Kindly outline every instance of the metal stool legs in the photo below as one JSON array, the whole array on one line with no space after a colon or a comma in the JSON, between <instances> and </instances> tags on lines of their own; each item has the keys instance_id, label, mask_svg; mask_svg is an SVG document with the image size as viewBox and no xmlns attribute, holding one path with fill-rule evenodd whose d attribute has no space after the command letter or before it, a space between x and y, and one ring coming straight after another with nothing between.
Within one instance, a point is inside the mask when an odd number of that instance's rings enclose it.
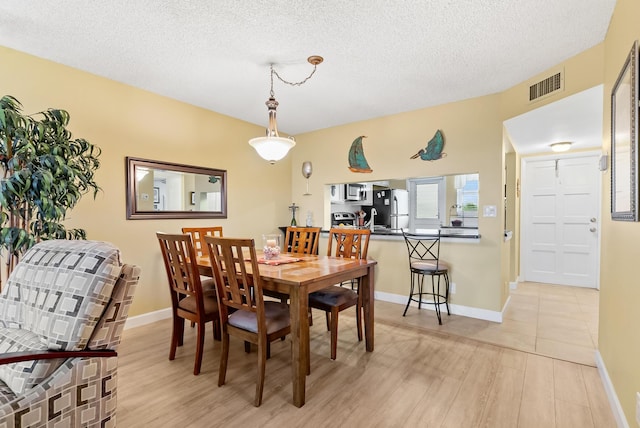
<instances>
[{"instance_id":1,"label":"metal stool legs","mask_svg":"<svg viewBox=\"0 0 640 428\"><path fill-rule=\"evenodd\" d=\"M433 298L433 302L424 302L430 304L434 304L437 317L440 325L442 324L440 305L445 304L447 311L447 315L451 315L448 304L449 294L449 279L447 270L440 271L436 273L432 272L427 273L415 270L411 270L411 287L408 301L402 316L405 316L412 300L418 302L418 309L420 309L423 302L422 297L423 295L431 295ZM432 292L424 291L424 278L427 274L431 276ZM444 276L444 294L441 293L441 276ZM416 281L418 286L418 292L415 292ZM436 275L437 277L437 287L436 284Z\"/></svg>"}]
</instances>

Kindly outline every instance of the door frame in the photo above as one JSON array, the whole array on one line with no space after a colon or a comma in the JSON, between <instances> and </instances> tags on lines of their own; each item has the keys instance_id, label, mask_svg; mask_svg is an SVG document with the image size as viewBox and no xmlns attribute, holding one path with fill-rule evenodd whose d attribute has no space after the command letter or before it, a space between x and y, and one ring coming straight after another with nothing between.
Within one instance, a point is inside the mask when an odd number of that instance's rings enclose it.
<instances>
[{"instance_id":1,"label":"door frame","mask_svg":"<svg viewBox=\"0 0 640 428\"><path fill-rule=\"evenodd\" d=\"M525 275L528 256L526 251L530 238L530 230L529 225L525 224L525 217L522 213L526 213L528 208L527 204L528 198L529 185L526 181L527 173L526 175L527 164L542 161L582 158L587 157L599 157L603 155L601 150L588 151L569 153L561 153L548 155L521 157L521 163L520 178L521 182L520 213L520 246L519 250L520 254L520 264L519 269L520 275L524 281L528 281ZM598 210L596 254L597 256L595 287L596 291L600 289L601 240L601 235L603 215L602 204L602 177L604 170L598 175L597 184L597 204Z\"/></svg>"}]
</instances>

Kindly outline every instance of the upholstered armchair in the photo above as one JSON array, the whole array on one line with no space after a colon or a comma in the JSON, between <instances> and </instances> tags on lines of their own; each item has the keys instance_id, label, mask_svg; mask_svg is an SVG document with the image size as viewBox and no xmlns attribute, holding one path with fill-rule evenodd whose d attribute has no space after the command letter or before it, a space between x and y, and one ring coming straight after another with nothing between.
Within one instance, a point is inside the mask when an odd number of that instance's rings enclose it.
<instances>
[{"instance_id":1,"label":"upholstered armchair","mask_svg":"<svg viewBox=\"0 0 640 428\"><path fill-rule=\"evenodd\" d=\"M115 427L117 368L117 349L140 272L138 267L121 263L118 249L106 242L73 240L52 240L39 243L27 251L10 276L0 295L0 427L49 427L58 426L81 427Z\"/></svg>"}]
</instances>

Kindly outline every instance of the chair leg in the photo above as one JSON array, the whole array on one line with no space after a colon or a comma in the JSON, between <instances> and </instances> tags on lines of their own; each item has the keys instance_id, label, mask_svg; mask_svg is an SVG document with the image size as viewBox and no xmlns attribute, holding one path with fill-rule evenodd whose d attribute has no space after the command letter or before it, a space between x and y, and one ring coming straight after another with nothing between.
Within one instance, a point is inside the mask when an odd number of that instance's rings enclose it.
<instances>
[{"instance_id":1,"label":"chair leg","mask_svg":"<svg viewBox=\"0 0 640 428\"><path fill-rule=\"evenodd\" d=\"M331 359L334 360L336 359L337 349L337 341L338 319L338 310L334 307L331 311L330 321L331 341Z\"/></svg>"},{"instance_id":2,"label":"chair leg","mask_svg":"<svg viewBox=\"0 0 640 428\"><path fill-rule=\"evenodd\" d=\"M184 330L185 319L180 317L176 316L177 320L177 327L176 331L177 335L177 346L183 346Z\"/></svg>"},{"instance_id":3,"label":"chair leg","mask_svg":"<svg viewBox=\"0 0 640 428\"><path fill-rule=\"evenodd\" d=\"M451 316L450 315L450 312L448 303L449 297L449 288L450 284L448 274L446 271L444 275L446 287L445 294L445 303L447 311L447 315Z\"/></svg>"},{"instance_id":4,"label":"chair leg","mask_svg":"<svg viewBox=\"0 0 640 428\"><path fill-rule=\"evenodd\" d=\"M173 321L172 337L171 338L170 351L169 360L175 360L176 349L179 344L180 340L180 336L179 332L181 327L180 321L182 320L182 324L184 323L184 319L174 316Z\"/></svg>"},{"instance_id":5,"label":"chair leg","mask_svg":"<svg viewBox=\"0 0 640 428\"><path fill-rule=\"evenodd\" d=\"M229 337L228 333L224 332L222 334L222 349L220 358L219 373L218 386L222 386L225 382L227 366L229 350Z\"/></svg>"},{"instance_id":6,"label":"chair leg","mask_svg":"<svg viewBox=\"0 0 640 428\"><path fill-rule=\"evenodd\" d=\"M362 298L359 294L358 297L358 301L356 305L356 316L357 332L358 340L361 341L363 340L362 329Z\"/></svg>"},{"instance_id":7,"label":"chair leg","mask_svg":"<svg viewBox=\"0 0 640 428\"><path fill-rule=\"evenodd\" d=\"M326 319L327 331L331 331L330 321L331 322L330 312L326 311L325 312Z\"/></svg>"},{"instance_id":8,"label":"chair leg","mask_svg":"<svg viewBox=\"0 0 640 428\"><path fill-rule=\"evenodd\" d=\"M200 373L203 354L205 334L205 322L197 322L197 342L196 355L194 367L194 375L198 375Z\"/></svg>"},{"instance_id":9,"label":"chair leg","mask_svg":"<svg viewBox=\"0 0 640 428\"><path fill-rule=\"evenodd\" d=\"M436 314L438 319L439 325L442 325L440 307L439 301L440 281L440 275L431 275L432 287L433 298ZM437 291L436 293L435 280L435 276L437 276L438 280L437 278L438 284Z\"/></svg>"},{"instance_id":10,"label":"chair leg","mask_svg":"<svg viewBox=\"0 0 640 428\"><path fill-rule=\"evenodd\" d=\"M258 408L261 404L264 384L265 375L266 359L267 355L268 343L266 337L258 339L258 378L256 386L256 392L254 401L254 405Z\"/></svg>"},{"instance_id":11,"label":"chair leg","mask_svg":"<svg viewBox=\"0 0 640 428\"><path fill-rule=\"evenodd\" d=\"M220 341L221 339L221 334L220 323L219 319L214 319L213 322L213 335L214 341Z\"/></svg>"},{"instance_id":12,"label":"chair leg","mask_svg":"<svg viewBox=\"0 0 640 428\"><path fill-rule=\"evenodd\" d=\"M415 275L412 271L411 274L411 280L409 297L408 301L403 313L403 316L406 316L406 313L409 307L412 300L413 295L414 291L414 281Z\"/></svg>"}]
</instances>

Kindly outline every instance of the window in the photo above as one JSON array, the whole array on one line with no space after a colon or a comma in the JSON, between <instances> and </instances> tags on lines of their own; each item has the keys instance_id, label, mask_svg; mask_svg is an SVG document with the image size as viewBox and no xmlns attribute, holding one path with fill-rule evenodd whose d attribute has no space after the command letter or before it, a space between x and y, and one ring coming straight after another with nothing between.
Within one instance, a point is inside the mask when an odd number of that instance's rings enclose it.
<instances>
[{"instance_id":1,"label":"window","mask_svg":"<svg viewBox=\"0 0 640 428\"><path fill-rule=\"evenodd\" d=\"M410 227L418 229L423 228L435 228L440 227L444 214L445 181L444 177L436 177L432 178L413 179L409 180L410 216Z\"/></svg>"}]
</instances>

